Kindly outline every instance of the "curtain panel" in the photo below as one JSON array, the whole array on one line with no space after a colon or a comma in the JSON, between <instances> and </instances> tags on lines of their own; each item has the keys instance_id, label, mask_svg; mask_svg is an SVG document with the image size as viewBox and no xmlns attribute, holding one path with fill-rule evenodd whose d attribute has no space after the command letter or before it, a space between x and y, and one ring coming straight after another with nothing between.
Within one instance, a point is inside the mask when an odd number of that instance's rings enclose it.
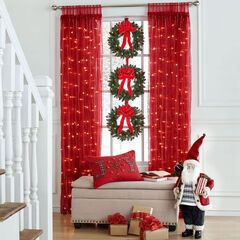
<instances>
[{"instance_id":1,"label":"curtain panel","mask_svg":"<svg viewBox=\"0 0 240 240\"><path fill-rule=\"evenodd\" d=\"M149 121L150 125L149 138L150 147L149 160L149 170L166 170L172 172L177 161L184 159L188 150L190 139L191 94L190 40L190 28L189 7L189 3L171 3L169 4L148 4L148 11L149 34L150 68L150 78Z\"/></svg>"},{"instance_id":2,"label":"curtain panel","mask_svg":"<svg viewBox=\"0 0 240 240\"><path fill-rule=\"evenodd\" d=\"M101 64L102 38L102 19L101 6L78 6L76 7L66 7L62 8L61 23L60 50L61 66L61 160L62 164L61 179L61 213L70 213L71 209L71 182L83 175L91 175L86 157L100 155L101 146L102 102L102 68Z\"/></svg>"}]
</instances>

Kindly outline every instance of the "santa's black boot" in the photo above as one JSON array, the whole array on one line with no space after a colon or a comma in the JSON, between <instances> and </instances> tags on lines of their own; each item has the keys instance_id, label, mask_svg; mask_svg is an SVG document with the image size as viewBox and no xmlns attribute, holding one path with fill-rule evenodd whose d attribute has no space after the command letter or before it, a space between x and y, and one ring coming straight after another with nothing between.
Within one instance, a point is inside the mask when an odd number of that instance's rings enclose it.
<instances>
[{"instance_id":1,"label":"santa's black boot","mask_svg":"<svg viewBox=\"0 0 240 240\"><path fill-rule=\"evenodd\" d=\"M186 237L193 236L193 230L191 229L187 229L183 232L182 233L182 237Z\"/></svg>"},{"instance_id":2,"label":"santa's black boot","mask_svg":"<svg viewBox=\"0 0 240 240\"><path fill-rule=\"evenodd\" d=\"M202 231L195 231L195 239L201 239L202 235Z\"/></svg>"}]
</instances>

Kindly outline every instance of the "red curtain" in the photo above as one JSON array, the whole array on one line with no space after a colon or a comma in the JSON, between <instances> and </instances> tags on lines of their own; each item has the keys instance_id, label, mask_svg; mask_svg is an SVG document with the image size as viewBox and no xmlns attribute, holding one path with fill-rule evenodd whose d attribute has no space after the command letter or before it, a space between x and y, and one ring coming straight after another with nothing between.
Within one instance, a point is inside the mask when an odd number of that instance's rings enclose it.
<instances>
[{"instance_id":1,"label":"red curtain","mask_svg":"<svg viewBox=\"0 0 240 240\"><path fill-rule=\"evenodd\" d=\"M88 163L85 158L87 156L93 156L100 155L101 143L101 115L102 103L101 90L102 86L101 71L102 32L102 18L100 6L81 6L77 7L64 7L62 11L61 22L61 50L60 54L61 60L61 155L62 159L61 192L61 213L70 213L71 209L71 182L83 175L91 175L90 171L88 167Z\"/></svg>"},{"instance_id":2,"label":"red curtain","mask_svg":"<svg viewBox=\"0 0 240 240\"><path fill-rule=\"evenodd\" d=\"M149 101L150 109L150 120L149 118L150 130L149 134L150 140L150 151L149 170L159 170L163 169L172 172L177 160L183 160L188 150L190 138L191 91L191 77L190 54L190 31L189 8L188 3L172 3L170 4L149 4L148 9L149 35L150 69L150 97Z\"/></svg>"}]
</instances>

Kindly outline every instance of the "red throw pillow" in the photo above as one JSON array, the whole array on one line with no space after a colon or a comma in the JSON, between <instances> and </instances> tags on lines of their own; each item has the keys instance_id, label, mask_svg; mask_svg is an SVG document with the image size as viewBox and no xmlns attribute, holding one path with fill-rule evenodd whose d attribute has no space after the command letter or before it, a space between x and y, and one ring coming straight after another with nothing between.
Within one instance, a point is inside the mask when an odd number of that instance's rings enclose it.
<instances>
[{"instance_id":1,"label":"red throw pillow","mask_svg":"<svg viewBox=\"0 0 240 240\"><path fill-rule=\"evenodd\" d=\"M143 179L140 174L135 160L135 150L134 152L133 150L126 153L114 156L107 156L91 157L90 160L90 167L92 170L92 172L94 180L94 188L97 188L104 184L111 182L122 181L139 181L143 180Z\"/></svg>"}]
</instances>

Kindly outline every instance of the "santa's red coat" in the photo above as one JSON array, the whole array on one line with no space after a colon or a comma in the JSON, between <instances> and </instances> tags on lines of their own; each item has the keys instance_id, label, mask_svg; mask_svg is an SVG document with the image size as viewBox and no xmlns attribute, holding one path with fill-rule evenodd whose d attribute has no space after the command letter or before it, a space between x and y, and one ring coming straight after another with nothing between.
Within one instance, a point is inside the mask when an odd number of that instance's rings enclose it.
<instances>
[{"instance_id":1,"label":"santa's red coat","mask_svg":"<svg viewBox=\"0 0 240 240\"><path fill-rule=\"evenodd\" d=\"M206 190L207 190L211 191L214 186L214 180L210 178L205 174L204 173L200 173L199 178L198 176L197 182L193 184L193 188L194 196L196 204L199 209L204 211L210 209L211 207L210 199L209 196L209 192L207 196L200 195L195 193L196 186L197 186L201 177L207 178ZM181 203L181 202L183 195L184 185L181 179L181 177L179 177L175 185L173 190L174 190L175 197L177 200L175 207L178 207Z\"/></svg>"}]
</instances>

